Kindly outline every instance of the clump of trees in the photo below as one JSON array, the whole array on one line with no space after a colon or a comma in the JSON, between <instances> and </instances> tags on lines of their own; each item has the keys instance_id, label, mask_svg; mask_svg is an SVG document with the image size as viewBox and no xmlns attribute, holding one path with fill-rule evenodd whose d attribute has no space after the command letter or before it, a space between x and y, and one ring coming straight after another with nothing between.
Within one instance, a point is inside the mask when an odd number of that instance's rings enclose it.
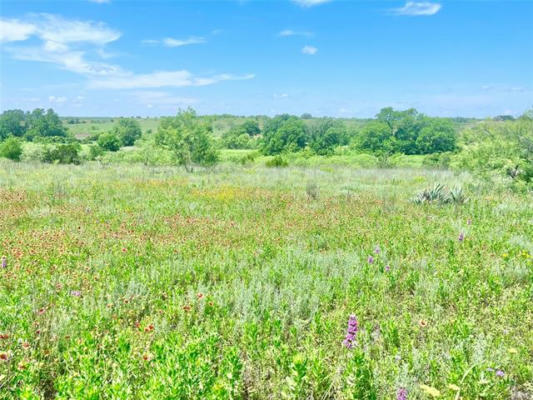
<instances>
[{"instance_id":1,"label":"clump of trees","mask_svg":"<svg viewBox=\"0 0 533 400\"><path fill-rule=\"evenodd\" d=\"M457 147L457 135L453 123L447 119L427 117L414 109L410 109L403 111L397 111L390 107L383 109L376 115L376 119L365 125L357 135L355 143L355 147L361 150L381 154L401 153L406 154L427 154L454 151Z\"/></svg>"},{"instance_id":2,"label":"clump of trees","mask_svg":"<svg viewBox=\"0 0 533 400\"><path fill-rule=\"evenodd\" d=\"M246 120L245 122L225 132L222 136L222 142L225 147L231 149L252 149L256 147L257 141L257 137L261 134L261 130L257 121L255 120Z\"/></svg>"},{"instance_id":3,"label":"clump of trees","mask_svg":"<svg viewBox=\"0 0 533 400\"><path fill-rule=\"evenodd\" d=\"M3 112L0 116L0 141L5 139L10 136L21 138L30 141L42 138L67 138L68 134L67 130L63 125L58 115L51 109L46 110L37 108L31 112L25 112L21 110L8 110Z\"/></svg>"},{"instance_id":4,"label":"clump of trees","mask_svg":"<svg viewBox=\"0 0 533 400\"><path fill-rule=\"evenodd\" d=\"M461 143L462 151L456 156L456 163L461 168L470 170L487 177L494 175L507 176L518 184L532 185L533 181L533 109L514 120L487 121L477 124L463 132L461 136Z\"/></svg>"},{"instance_id":5,"label":"clump of trees","mask_svg":"<svg viewBox=\"0 0 533 400\"><path fill-rule=\"evenodd\" d=\"M192 172L195 165L206 166L211 166L217 163L219 159L219 154L213 143L211 124L198 117L193 109L189 108L186 110L180 110L175 117L163 118L156 134L155 140L157 145L170 150L174 153L179 165L182 165L188 172Z\"/></svg>"},{"instance_id":6,"label":"clump of trees","mask_svg":"<svg viewBox=\"0 0 533 400\"><path fill-rule=\"evenodd\" d=\"M267 155L275 155L284 152L292 152L304 149L308 141L308 133L306 125L300 118L286 114L274 117L266 122L263 131L263 136L261 146L261 151Z\"/></svg>"}]
</instances>

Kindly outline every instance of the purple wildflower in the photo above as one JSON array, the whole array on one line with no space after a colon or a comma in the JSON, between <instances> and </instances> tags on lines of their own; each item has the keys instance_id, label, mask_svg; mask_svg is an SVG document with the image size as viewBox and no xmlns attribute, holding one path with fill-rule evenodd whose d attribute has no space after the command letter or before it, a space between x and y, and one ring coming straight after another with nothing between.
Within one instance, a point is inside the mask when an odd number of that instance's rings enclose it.
<instances>
[{"instance_id":1,"label":"purple wildflower","mask_svg":"<svg viewBox=\"0 0 533 400\"><path fill-rule=\"evenodd\" d=\"M380 254L381 250L379 246L376 246L374 250L375 255L376 254Z\"/></svg>"},{"instance_id":2,"label":"purple wildflower","mask_svg":"<svg viewBox=\"0 0 533 400\"><path fill-rule=\"evenodd\" d=\"M81 291L77 290L72 290L71 293L72 296L76 297L80 297L81 295Z\"/></svg>"},{"instance_id":3,"label":"purple wildflower","mask_svg":"<svg viewBox=\"0 0 533 400\"><path fill-rule=\"evenodd\" d=\"M368 258L368 262L369 264L373 264L374 262L374 260L373 256L369 256Z\"/></svg>"},{"instance_id":4,"label":"purple wildflower","mask_svg":"<svg viewBox=\"0 0 533 400\"><path fill-rule=\"evenodd\" d=\"M506 374L501 370L497 370L495 374L497 375L495 376L502 377Z\"/></svg>"},{"instance_id":5,"label":"purple wildflower","mask_svg":"<svg viewBox=\"0 0 533 400\"><path fill-rule=\"evenodd\" d=\"M492 372L495 370L493 368L489 367L486 369L488 372Z\"/></svg>"},{"instance_id":6,"label":"purple wildflower","mask_svg":"<svg viewBox=\"0 0 533 400\"><path fill-rule=\"evenodd\" d=\"M458 239L461 243L464 239L464 234L462 231L459 235Z\"/></svg>"},{"instance_id":7,"label":"purple wildflower","mask_svg":"<svg viewBox=\"0 0 533 400\"><path fill-rule=\"evenodd\" d=\"M387 272L390 271L390 267L391 266L387 265L386 264L385 269Z\"/></svg>"},{"instance_id":8,"label":"purple wildflower","mask_svg":"<svg viewBox=\"0 0 533 400\"><path fill-rule=\"evenodd\" d=\"M358 330L358 322L356 316L352 314L349 318L348 323L347 333L345 338L343 342L343 344L346 348L351 349L353 346L356 338L356 334Z\"/></svg>"},{"instance_id":9,"label":"purple wildflower","mask_svg":"<svg viewBox=\"0 0 533 400\"><path fill-rule=\"evenodd\" d=\"M471 225L472 224L472 220L470 219L468 219L467 222L468 225Z\"/></svg>"},{"instance_id":10,"label":"purple wildflower","mask_svg":"<svg viewBox=\"0 0 533 400\"><path fill-rule=\"evenodd\" d=\"M4 255L1 260L1 264L2 268L6 268L7 266L7 259Z\"/></svg>"},{"instance_id":11,"label":"purple wildflower","mask_svg":"<svg viewBox=\"0 0 533 400\"><path fill-rule=\"evenodd\" d=\"M397 400L407 400L407 396L408 392L406 388L400 388L397 392Z\"/></svg>"}]
</instances>

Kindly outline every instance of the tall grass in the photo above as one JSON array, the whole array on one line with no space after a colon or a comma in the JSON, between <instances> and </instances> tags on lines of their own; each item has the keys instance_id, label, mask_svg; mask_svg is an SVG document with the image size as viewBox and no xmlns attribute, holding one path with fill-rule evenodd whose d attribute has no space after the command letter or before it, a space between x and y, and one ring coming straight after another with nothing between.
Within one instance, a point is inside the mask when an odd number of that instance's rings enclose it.
<instances>
[{"instance_id":1,"label":"tall grass","mask_svg":"<svg viewBox=\"0 0 533 400\"><path fill-rule=\"evenodd\" d=\"M487 186L466 174L417 169L357 169L336 165L312 167L265 168L261 162L247 168L231 163L190 175L175 167L90 163L79 166L0 162L0 256L6 255L6 267L0 270L0 398L122 398L127 399L170 398L295 398L395 398L400 389L407 389L409 399L423 399L439 393L442 398L506 399L519 394L532 395L533 315L531 305L533 215L530 196ZM461 187L471 200L462 205L412 204L413 194L437 182L450 187ZM354 314L360 326L352 349L342 345L349 316ZM309 181L319 189L320 196L309 196Z\"/></svg>"}]
</instances>

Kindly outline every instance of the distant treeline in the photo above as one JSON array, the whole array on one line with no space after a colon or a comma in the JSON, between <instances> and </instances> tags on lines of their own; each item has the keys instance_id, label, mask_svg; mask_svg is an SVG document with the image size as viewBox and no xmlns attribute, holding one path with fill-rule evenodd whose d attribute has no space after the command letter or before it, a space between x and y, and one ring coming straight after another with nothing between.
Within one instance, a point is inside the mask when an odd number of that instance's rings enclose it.
<instances>
[{"instance_id":1,"label":"distant treeline","mask_svg":"<svg viewBox=\"0 0 533 400\"><path fill-rule=\"evenodd\" d=\"M363 120L324 118L313 118L309 113L298 116L283 114L270 118L265 116L239 117L228 115L198 116L193 109L182 110L174 117L159 118L159 126L155 132L149 129L142 132L139 118L91 119L66 118L65 122L71 125L86 122L112 122L106 130L93 132L81 140L73 136L53 110L36 109L31 112L16 110L4 111L0 117L0 156L17 160L21 158L24 141L42 143L44 147L37 158L44 162L79 163L82 144L86 150L83 159L97 160L107 152L116 152L123 147L136 145L148 159L152 153L165 150L173 154L174 161L191 171L194 165L207 166L217 164L219 149L249 149L265 156L275 156L270 165L277 166L287 165L284 157L292 153L308 156L329 156L343 152L368 153L383 161L396 154L415 155L426 155L428 165L448 167L452 161L463 168L478 171L497 171L512 178L530 182L533 175L533 110L518 118L502 115L486 121L463 118L439 118L426 116L414 109L400 111L389 107L383 109L372 119ZM213 134L216 125L218 134Z\"/></svg>"}]
</instances>

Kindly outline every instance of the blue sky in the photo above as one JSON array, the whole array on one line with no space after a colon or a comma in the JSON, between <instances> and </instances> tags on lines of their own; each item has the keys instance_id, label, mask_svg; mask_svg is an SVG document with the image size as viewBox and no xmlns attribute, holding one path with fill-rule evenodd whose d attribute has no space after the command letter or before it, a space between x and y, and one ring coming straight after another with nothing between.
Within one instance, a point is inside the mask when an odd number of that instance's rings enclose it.
<instances>
[{"instance_id":1,"label":"blue sky","mask_svg":"<svg viewBox=\"0 0 533 400\"><path fill-rule=\"evenodd\" d=\"M310 112L316 116L369 117L386 105L402 109L412 107L430 115L483 117L500 114L519 114L533 106L533 1L409 1L287 0L268 1L240 0L211 1L39 0L2 0L0 27L0 79L1 109L51 107L62 115L91 116L154 116L175 114L178 108L191 106L201 113L227 113L244 115Z\"/></svg>"}]
</instances>

